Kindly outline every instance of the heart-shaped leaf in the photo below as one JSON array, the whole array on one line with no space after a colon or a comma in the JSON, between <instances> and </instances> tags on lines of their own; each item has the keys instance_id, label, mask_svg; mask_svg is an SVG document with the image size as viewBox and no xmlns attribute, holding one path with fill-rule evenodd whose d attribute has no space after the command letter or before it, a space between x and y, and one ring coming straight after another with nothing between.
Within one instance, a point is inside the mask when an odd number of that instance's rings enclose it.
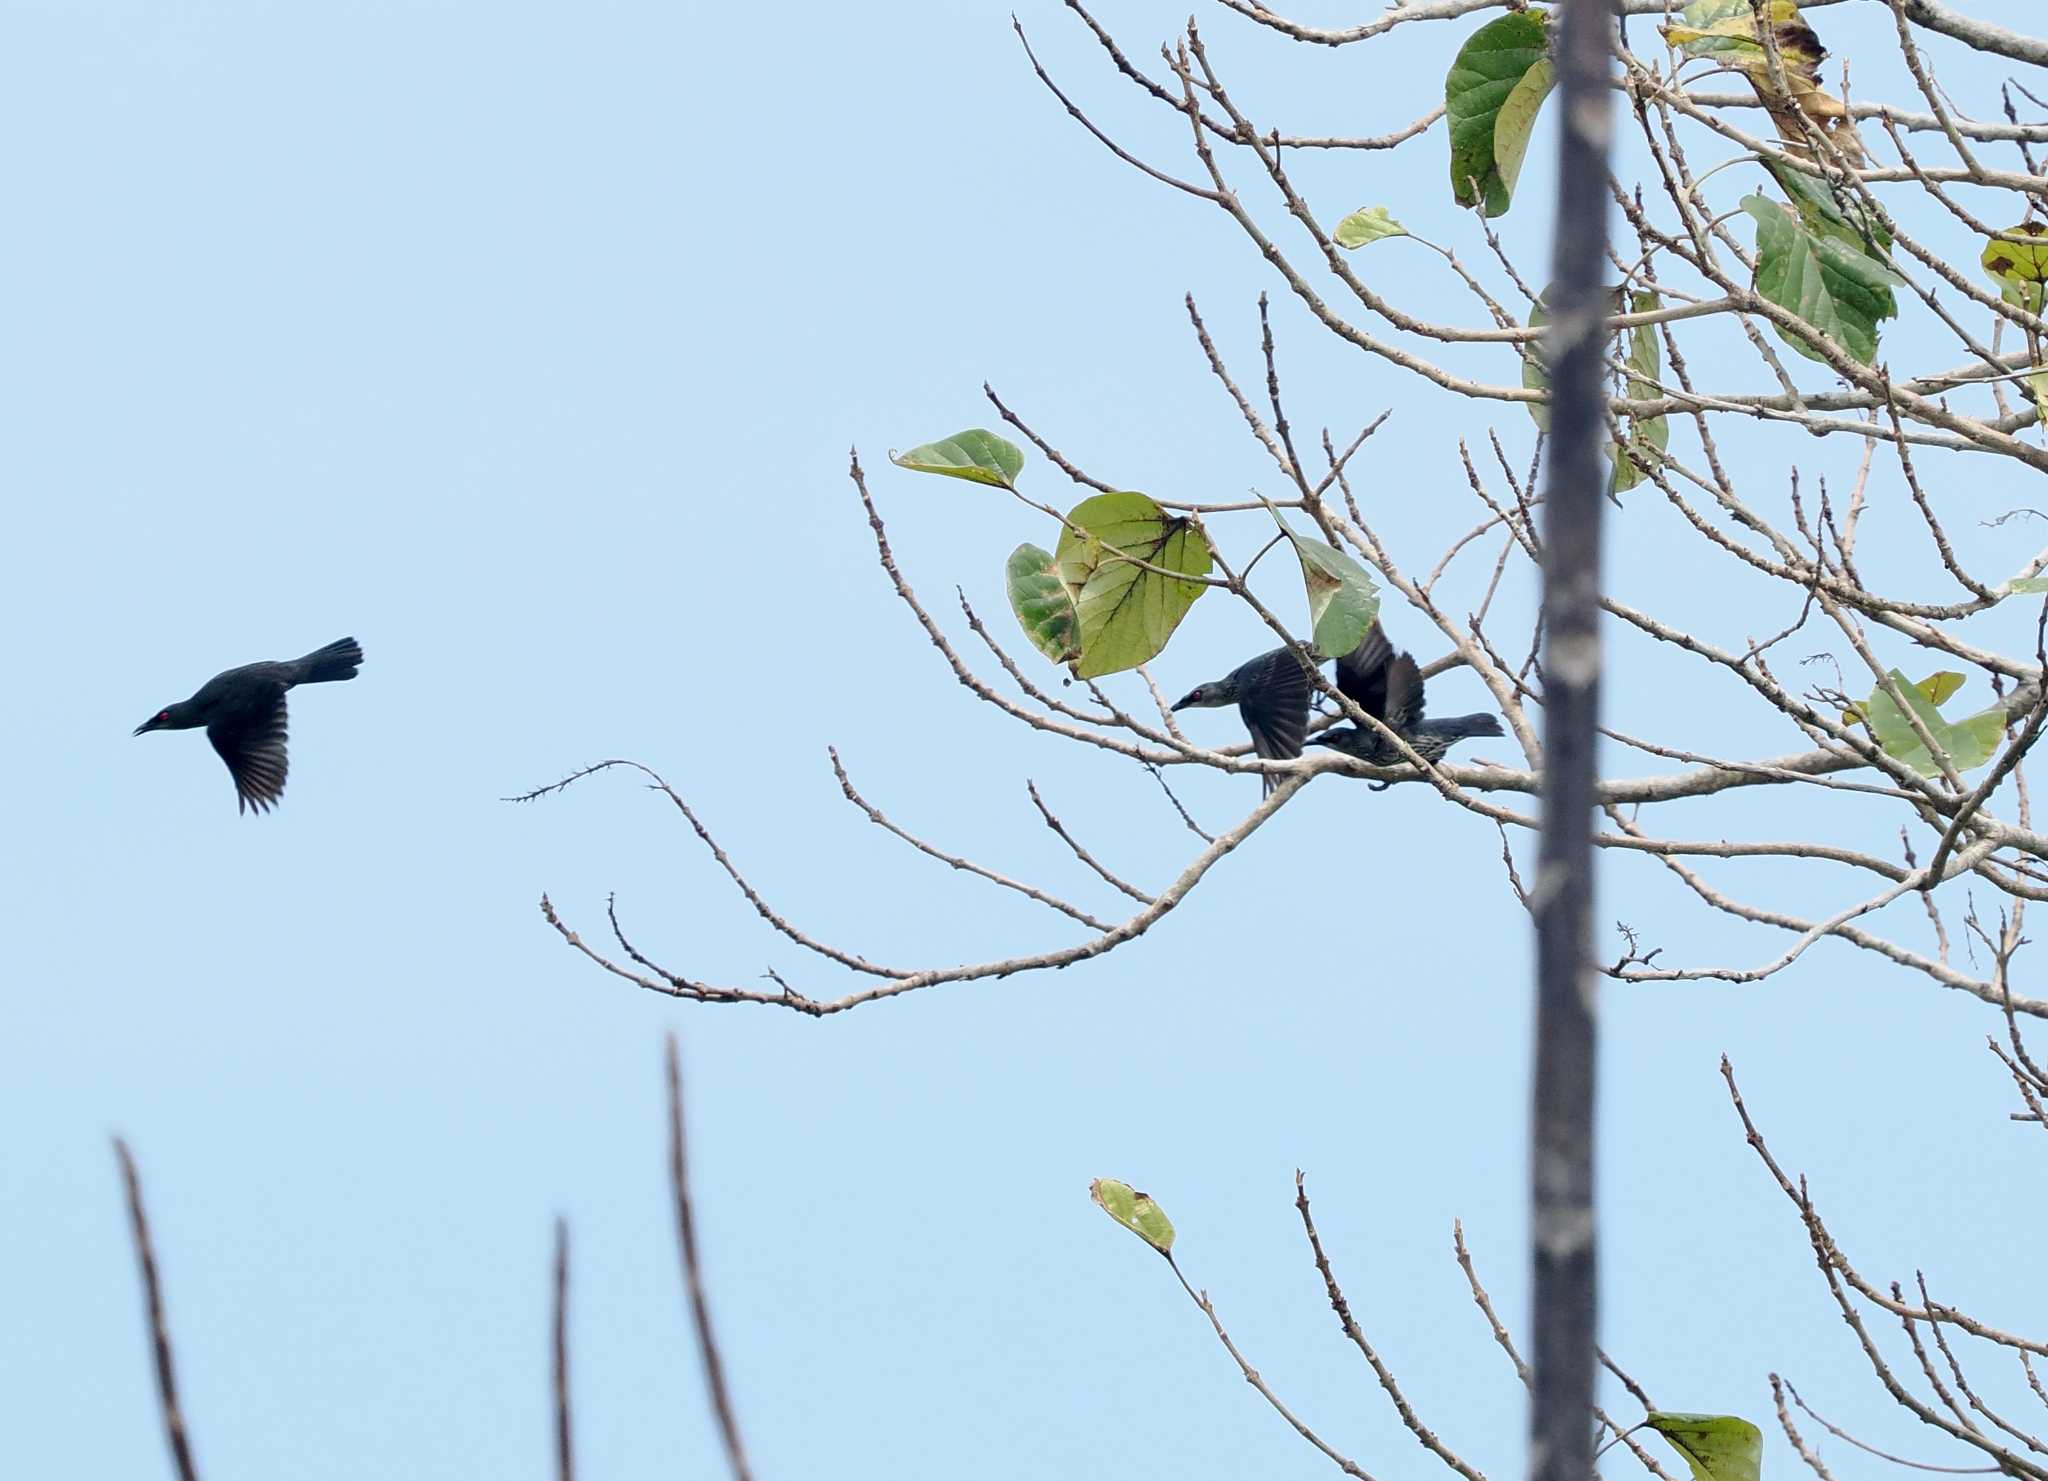
<instances>
[{"instance_id":1,"label":"heart-shaped leaf","mask_svg":"<svg viewBox=\"0 0 2048 1481\"><path fill-rule=\"evenodd\" d=\"M1006 588L1014 614L1033 645L1054 662L1071 665L1080 654L1079 621L1074 595L1059 578L1053 554L1026 542L1011 554L1006 566Z\"/></svg>"},{"instance_id":2,"label":"heart-shaped leaf","mask_svg":"<svg viewBox=\"0 0 2048 1481\"><path fill-rule=\"evenodd\" d=\"M944 439L919 446L899 455L892 451L889 456L898 467L948 476L1013 490L1024 463L1023 453L1016 445L985 429L969 429Z\"/></svg>"},{"instance_id":3,"label":"heart-shaped leaf","mask_svg":"<svg viewBox=\"0 0 2048 1481\"><path fill-rule=\"evenodd\" d=\"M1548 37L1544 11L1527 11L1503 15L1479 28L1462 46L1446 78L1445 97L1451 148L1450 169L1454 200L1465 207L1483 202L1487 217L1503 215L1512 201L1513 177L1500 166L1499 147L1507 142L1517 170L1538 110L1548 85L1521 87L1533 69L1546 62Z\"/></svg>"},{"instance_id":4,"label":"heart-shaped leaf","mask_svg":"<svg viewBox=\"0 0 2048 1481\"><path fill-rule=\"evenodd\" d=\"M1647 1413L1643 1423L1663 1435L1687 1461L1694 1481L1759 1481L1763 1438L1757 1426L1738 1416L1656 1412Z\"/></svg>"},{"instance_id":5,"label":"heart-shaped leaf","mask_svg":"<svg viewBox=\"0 0 2048 1481\"><path fill-rule=\"evenodd\" d=\"M1336 246L1347 249L1355 249L1385 238L1408 235L1407 229L1391 217L1388 207L1382 205L1362 208L1349 214L1338 223L1333 235Z\"/></svg>"},{"instance_id":6,"label":"heart-shaped leaf","mask_svg":"<svg viewBox=\"0 0 2048 1481\"><path fill-rule=\"evenodd\" d=\"M1206 588L1199 578L1207 576L1213 562L1209 543L1191 519L1169 516L1156 502L1140 492L1112 492L1091 497L1069 511L1054 555L1059 580L1076 593L1080 639L1076 676L1088 679L1133 668L1160 652L1187 611Z\"/></svg>"},{"instance_id":7,"label":"heart-shaped leaf","mask_svg":"<svg viewBox=\"0 0 2048 1481\"><path fill-rule=\"evenodd\" d=\"M1169 1256L1175 1235L1171 1222L1149 1195L1131 1188L1128 1184L1113 1179L1096 1179L1090 1183L1090 1196L1110 1217L1143 1240L1160 1254Z\"/></svg>"}]
</instances>

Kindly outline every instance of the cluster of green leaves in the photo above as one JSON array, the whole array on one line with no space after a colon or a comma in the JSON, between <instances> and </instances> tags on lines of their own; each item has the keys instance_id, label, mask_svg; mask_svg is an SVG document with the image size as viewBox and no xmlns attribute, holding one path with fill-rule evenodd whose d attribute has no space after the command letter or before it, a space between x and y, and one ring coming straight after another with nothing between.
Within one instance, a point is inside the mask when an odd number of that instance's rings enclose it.
<instances>
[{"instance_id":1,"label":"cluster of green leaves","mask_svg":"<svg viewBox=\"0 0 2048 1481\"><path fill-rule=\"evenodd\" d=\"M1143 492L1113 491L1092 496L1067 511L1053 552L1029 543L1017 546L1006 563L1005 585L1014 614L1035 648L1079 678L1090 679L1134 668L1157 656L1206 586L1214 558L1206 533L1193 517L1173 515ZM1326 542L1299 535L1282 523L1282 533L1295 550L1303 574L1315 644L1323 657L1334 657L1355 648L1378 615L1378 590L1365 568ZM971 429L890 457L899 467L1016 491L1025 456L1015 444L984 429Z\"/></svg>"},{"instance_id":2,"label":"cluster of green leaves","mask_svg":"<svg viewBox=\"0 0 2048 1481\"><path fill-rule=\"evenodd\" d=\"M1054 552L1026 543L1012 552L1006 567L1006 587L1014 613L1034 647L1082 679L1135 668L1159 653L1205 586L1214 559L1206 535L1193 519L1171 515L1145 493L1120 491L1095 495L1066 512ZM890 457L899 466L1016 491L1025 456L1015 444L984 429L971 429Z\"/></svg>"},{"instance_id":3,"label":"cluster of green leaves","mask_svg":"<svg viewBox=\"0 0 2048 1481\"><path fill-rule=\"evenodd\" d=\"M1963 674L1941 670L1914 684L1895 669L1888 676L1958 775L1985 764L1998 752L2007 719L2003 707L1995 705L1951 722L1939 710L1965 683ZM1923 775L1936 775L1941 768L1893 697L1880 685L1861 703L1844 708L1845 723L1863 724L1879 748ZM2027 583L2014 582L2013 589L2024 589Z\"/></svg>"},{"instance_id":4,"label":"cluster of green leaves","mask_svg":"<svg viewBox=\"0 0 2048 1481\"><path fill-rule=\"evenodd\" d=\"M1686 1459L1694 1481L1759 1481L1763 1437L1755 1424L1736 1416L1650 1411L1641 1424L1659 1433ZM1107 1215L1171 1263L1176 1233L1173 1224L1158 1203L1147 1194L1118 1179L1095 1179L1089 1184L1090 1197Z\"/></svg>"}]
</instances>

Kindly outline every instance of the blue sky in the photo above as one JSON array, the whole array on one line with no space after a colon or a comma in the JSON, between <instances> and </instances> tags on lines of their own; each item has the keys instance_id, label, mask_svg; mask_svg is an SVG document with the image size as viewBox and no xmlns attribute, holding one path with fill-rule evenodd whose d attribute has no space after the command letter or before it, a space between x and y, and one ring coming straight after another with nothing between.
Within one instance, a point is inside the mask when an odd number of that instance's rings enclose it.
<instances>
[{"instance_id":1,"label":"blue sky","mask_svg":"<svg viewBox=\"0 0 2048 1481\"><path fill-rule=\"evenodd\" d=\"M828 742L873 802L937 842L1115 909L1034 820L1025 778L1133 878L1169 880L1189 841L1142 773L1009 726L954 683L883 583L844 469L857 445L912 581L957 632L952 585L999 619L1001 558L1045 521L982 490L890 469L883 452L990 420L983 379L1096 473L1175 498L1234 498L1275 478L1199 360L1180 299L1194 292L1226 352L1251 371L1263 267L1216 213L1132 176L1070 122L1031 76L998 5L795 6L772 23L736 7L10 3L0 72L10 214L0 412L13 512L0 605L8 633L0 1018L0 1416L19 1475L167 1475L108 1135L132 1139L154 1216L195 1447L208 1477L548 1475L545 1272L553 1217L573 1227L575 1377L584 1475L716 1468L664 1203L661 1035L683 1041L706 1260L732 1384L762 1476L1304 1475L1326 1468L1246 1388L1166 1272L1086 1201L1091 1176L1131 1179L1180 1224L1182 1264L1271 1383L1343 1450L1393 1476L1418 1458L1330 1317L1290 1204L1299 1166L1357 1313L1429 1422L1489 1472L1520 1466L1521 1400L1449 1254L1458 1216L1506 1318L1521 1330L1529 949L1490 828L1420 789L1315 784L1142 943L1066 973L935 990L824 1022L641 995L575 959L538 917L540 892L592 929L611 890L643 949L696 977L843 990L762 926L663 802L618 773L526 807L498 800L610 755L668 774L767 893L817 933L882 957L943 963L1070 940L1058 925L900 848L838 797ZM1731 1053L1753 1108L1874 1273L1929 1276L2011 1328L2040 1330L2048 1301L2009 1280L2006 1250L2048 1210L1971 1003L1828 947L1779 980L1607 992L1602 1173L1606 1344L1666 1407L1768 1415L1768 1370L1876 1440L1924 1446L1862 1375L1788 1210L1740 1143L1715 1066ZM1378 527L1424 567L1473 517L1455 444L1492 426L1526 459L1527 418L1426 394L1275 304L1297 425L1345 433L1394 405L1357 478ZM1286 44L1218 10L1201 19L1242 96L1301 131L1383 132L1431 105L1457 29L1336 53ZM223 666L303 651L352 632L368 654L359 680L294 695L291 787L278 813L246 819L203 739L128 732ZM1616 515L1610 580L1726 635L1765 624L1657 505ZM1775 753L1798 742L1626 642L1616 647L1616 723L1673 742ZM1438 136L1396 154L1302 163L1336 209L1376 201L1476 262L1485 248L1445 196ZM1034 0L1019 9L1044 58L1126 136L1178 166L1185 134L1127 94L1064 10ZM1604 908L1701 959L1765 960L1783 941L1702 921L1648 870L1608 867ZM1262 642L1255 618L1211 598L1157 667L1169 688L1214 676ZM1854 449L1787 436L1744 452L1759 477L1852 473ZM1524 264L1546 256L1547 126L1505 230ZM1690 827L1741 837L1782 824L1776 799L1698 803ZM1424 258L1397 241L1375 263L1423 309L1455 304ZM1104 3L1103 16L1144 56L1186 6ZM1972 467L1953 495L1974 516L2028 500L2014 474ZM1249 780L1195 777L1185 793L1212 825L1251 803ZM1478 705L1478 685L1454 674L1431 692L1440 713ZM1823 22L1834 45L1881 33L1841 8ZM1395 639L1438 652L1413 614L1388 613ZM1049 500L1067 487L1035 454L1025 477ZM1963 534L1990 568L2014 534Z\"/></svg>"}]
</instances>

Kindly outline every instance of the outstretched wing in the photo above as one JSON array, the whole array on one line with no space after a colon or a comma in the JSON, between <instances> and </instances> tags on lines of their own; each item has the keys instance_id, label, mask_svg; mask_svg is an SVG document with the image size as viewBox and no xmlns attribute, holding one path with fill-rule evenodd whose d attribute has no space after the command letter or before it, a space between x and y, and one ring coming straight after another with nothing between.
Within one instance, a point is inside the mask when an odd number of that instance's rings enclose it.
<instances>
[{"instance_id":1,"label":"outstretched wing","mask_svg":"<svg viewBox=\"0 0 2048 1481\"><path fill-rule=\"evenodd\" d=\"M208 738L232 774L238 795L238 811L264 811L280 800L287 778L287 706L281 685L271 703L214 721L207 729Z\"/></svg>"},{"instance_id":2,"label":"outstretched wing","mask_svg":"<svg viewBox=\"0 0 2048 1481\"><path fill-rule=\"evenodd\" d=\"M1336 685L1338 690L1372 716L1384 719L1387 714L1388 666L1393 656L1391 646L1379 623L1375 621L1356 648L1336 659Z\"/></svg>"},{"instance_id":3,"label":"outstretched wing","mask_svg":"<svg viewBox=\"0 0 2048 1481\"><path fill-rule=\"evenodd\" d=\"M1386 668L1385 722L1390 728L1405 736L1412 734L1424 719L1425 709L1424 683L1412 654L1402 653Z\"/></svg>"},{"instance_id":4,"label":"outstretched wing","mask_svg":"<svg viewBox=\"0 0 2048 1481\"><path fill-rule=\"evenodd\" d=\"M1239 713L1250 734L1255 751L1261 758L1277 760L1298 758L1303 752L1309 715L1310 679L1299 658L1288 648L1274 650L1249 664L1240 681ZM1262 776L1263 792L1270 793L1278 783L1276 776Z\"/></svg>"}]
</instances>

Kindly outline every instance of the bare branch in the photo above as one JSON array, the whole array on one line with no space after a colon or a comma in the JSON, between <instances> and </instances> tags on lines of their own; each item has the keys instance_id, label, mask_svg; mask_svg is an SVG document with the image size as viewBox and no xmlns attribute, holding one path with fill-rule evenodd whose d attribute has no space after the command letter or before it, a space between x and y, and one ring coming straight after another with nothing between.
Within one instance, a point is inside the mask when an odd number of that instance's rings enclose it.
<instances>
[{"instance_id":1,"label":"bare branch","mask_svg":"<svg viewBox=\"0 0 2048 1481\"><path fill-rule=\"evenodd\" d=\"M151 1237L134 1159L124 1139L117 1137L112 1142L120 1170L136 1256L144 1291L146 1319L150 1336L160 1409L171 1459L180 1481L197 1481L197 1474L178 1398L173 1353Z\"/></svg>"},{"instance_id":2,"label":"bare branch","mask_svg":"<svg viewBox=\"0 0 2048 1481\"><path fill-rule=\"evenodd\" d=\"M665 1060L668 1102L670 1179L685 1283L711 1405L721 1433L733 1481L749 1481L750 1473L707 1303L688 1181L681 1073L675 1035L666 1036Z\"/></svg>"}]
</instances>

